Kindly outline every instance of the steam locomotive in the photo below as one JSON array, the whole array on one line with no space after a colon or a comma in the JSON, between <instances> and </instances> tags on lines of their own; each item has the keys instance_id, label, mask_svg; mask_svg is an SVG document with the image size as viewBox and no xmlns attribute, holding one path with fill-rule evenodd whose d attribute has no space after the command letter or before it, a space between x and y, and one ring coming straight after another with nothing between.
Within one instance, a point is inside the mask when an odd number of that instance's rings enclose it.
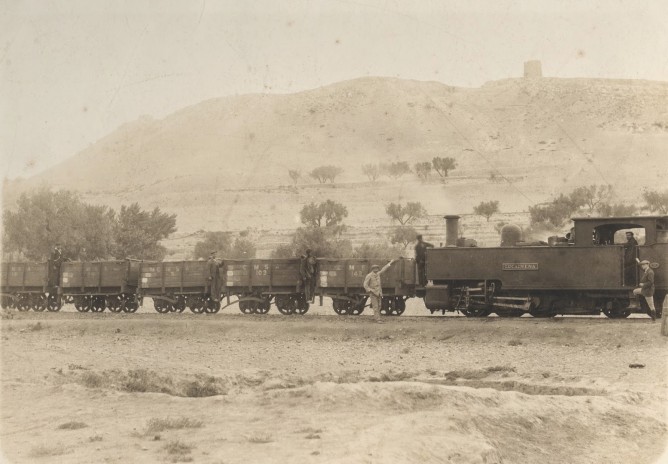
<instances>
[{"instance_id":1,"label":"steam locomotive","mask_svg":"<svg viewBox=\"0 0 668 464\"><path fill-rule=\"evenodd\" d=\"M508 226L502 230L502 246L488 248L476 247L474 242L458 238L459 216L446 216L446 246L426 250L426 287L419 287L415 260L397 259L383 276L382 315L402 315L408 298L421 297L430 313L460 312L469 317L484 317L494 313L501 317L518 317L527 313L535 317L552 317L558 314L605 315L611 318L626 318L633 312L648 312L642 301L636 306L632 291L639 277L636 265L630 272L624 258L624 232L633 231L642 241L635 251L637 258L650 261L655 273L655 306L659 315L668 289L666 270L668 263L668 216L600 218L575 218L570 240L554 236L547 242L522 242L519 229ZM212 314L235 303L243 313L266 314L274 304L280 313L304 315L312 302L307 301L299 272L300 259L251 259L247 260L222 260L221 265L221 295L212 295L207 261L149 262L129 260L86 262L63 262L56 276L47 263L2 262L0 288L0 305L24 311L58 311L66 303L72 303L79 312L135 312L147 298L152 299L154 308L161 313L189 311ZM379 260L319 258L315 294L322 306L324 298L330 298L336 314L360 315L367 305L367 296L362 284L372 265L385 263Z\"/></svg>"}]
</instances>

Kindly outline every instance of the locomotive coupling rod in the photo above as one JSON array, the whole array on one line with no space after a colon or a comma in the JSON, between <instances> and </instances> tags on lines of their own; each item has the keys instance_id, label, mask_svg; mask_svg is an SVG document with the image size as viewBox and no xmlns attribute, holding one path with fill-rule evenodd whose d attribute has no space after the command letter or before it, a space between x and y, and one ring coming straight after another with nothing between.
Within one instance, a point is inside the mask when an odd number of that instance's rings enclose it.
<instances>
[{"instance_id":1,"label":"locomotive coupling rod","mask_svg":"<svg viewBox=\"0 0 668 464\"><path fill-rule=\"evenodd\" d=\"M519 309L527 310L527 305L520 305L504 303L498 303L494 302L493 301L492 306L497 307L503 307Z\"/></svg>"}]
</instances>

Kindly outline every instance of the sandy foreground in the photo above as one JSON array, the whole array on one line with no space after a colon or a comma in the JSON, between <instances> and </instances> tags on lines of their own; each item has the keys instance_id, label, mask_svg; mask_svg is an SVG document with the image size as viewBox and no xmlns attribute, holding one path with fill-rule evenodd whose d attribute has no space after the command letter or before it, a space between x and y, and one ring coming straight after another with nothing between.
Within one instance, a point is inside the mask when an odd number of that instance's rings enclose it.
<instances>
[{"instance_id":1,"label":"sandy foreground","mask_svg":"<svg viewBox=\"0 0 668 464\"><path fill-rule=\"evenodd\" d=\"M418 317L419 310L375 324L368 315L341 317L319 307L304 316L242 315L233 307L214 316L160 315L144 309L135 315L59 313L2 313L1 462L89 463L94 462L311 463L668 463L667 392L668 338L660 336L660 328L643 315L616 322L605 318L503 319L495 317L479 320L457 317Z\"/></svg>"}]
</instances>

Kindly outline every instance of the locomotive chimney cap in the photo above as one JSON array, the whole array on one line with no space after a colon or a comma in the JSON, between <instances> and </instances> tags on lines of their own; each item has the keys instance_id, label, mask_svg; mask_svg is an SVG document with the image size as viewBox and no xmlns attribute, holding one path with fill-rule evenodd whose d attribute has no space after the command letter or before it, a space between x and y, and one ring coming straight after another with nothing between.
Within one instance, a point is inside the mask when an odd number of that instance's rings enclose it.
<instances>
[{"instance_id":1,"label":"locomotive chimney cap","mask_svg":"<svg viewBox=\"0 0 668 464\"><path fill-rule=\"evenodd\" d=\"M457 215L446 215L445 214L444 219L458 219L461 217Z\"/></svg>"}]
</instances>

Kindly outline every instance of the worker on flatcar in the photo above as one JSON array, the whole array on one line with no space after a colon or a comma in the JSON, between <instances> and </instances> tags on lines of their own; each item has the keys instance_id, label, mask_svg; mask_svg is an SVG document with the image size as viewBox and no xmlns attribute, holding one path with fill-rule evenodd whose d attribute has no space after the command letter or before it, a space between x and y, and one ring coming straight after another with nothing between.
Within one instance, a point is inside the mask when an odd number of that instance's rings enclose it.
<instances>
[{"instance_id":1,"label":"worker on flatcar","mask_svg":"<svg viewBox=\"0 0 668 464\"><path fill-rule=\"evenodd\" d=\"M633 290L634 295L643 297L649 308L649 314L654 322L656 319L656 313L653 298L655 288L654 283L654 272L650 266L650 262L647 260L640 261L636 259L641 267L643 271L639 284L639 287Z\"/></svg>"},{"instance_id":2,"label":"worker on flatcar","mask_svg":"<svg viewBox=\"0 0 668 464\"><path fill-rule=\"evenodd\" d=\"M624 279L625 285L629 285L636 286L636 259L638 243L634 237L634 233L631 231L627 231L625 235L626 235L627 242L623 244L624 250Z\"/></svg>"},{"instance_id":3,"label":"worker on flatcar","mask_svg":"<svg viewBox=\"0 0 668 464\"><path fill-rule=\"evenodd\" d=\"M209 256L208 263L208 268L209 274L208 279L210 287L210 297L214 302L218 302L220 299L220 275L219 264L216 258L216 252L212 251Z\"/></svg>"},{"instance_id":4,"label":"worker on flatcar","mask_svg":"<svg viewBox=\"0 0 668 464\"><path fill-rule=\"evenodd\" d=\"M418 283L420 287L424 287L427 283L426 274L426 248L434 248L433 244L423 241L422 235L417 235L416 238L417 242L415 246L415 257L418 273Z\"/></svg>"},{"instance_id":5,"label":"worker on flatcar","mask_svg":"<svg viewBox=\"0 0 668 464\"><path fill-rule=\"evenodd\" d=\"M63 255L61 245L58 243L56 243L51 253L49 260L49 287L57 287L59 284L61 267L63 260Z\"/></svg>"}]
</instances>

